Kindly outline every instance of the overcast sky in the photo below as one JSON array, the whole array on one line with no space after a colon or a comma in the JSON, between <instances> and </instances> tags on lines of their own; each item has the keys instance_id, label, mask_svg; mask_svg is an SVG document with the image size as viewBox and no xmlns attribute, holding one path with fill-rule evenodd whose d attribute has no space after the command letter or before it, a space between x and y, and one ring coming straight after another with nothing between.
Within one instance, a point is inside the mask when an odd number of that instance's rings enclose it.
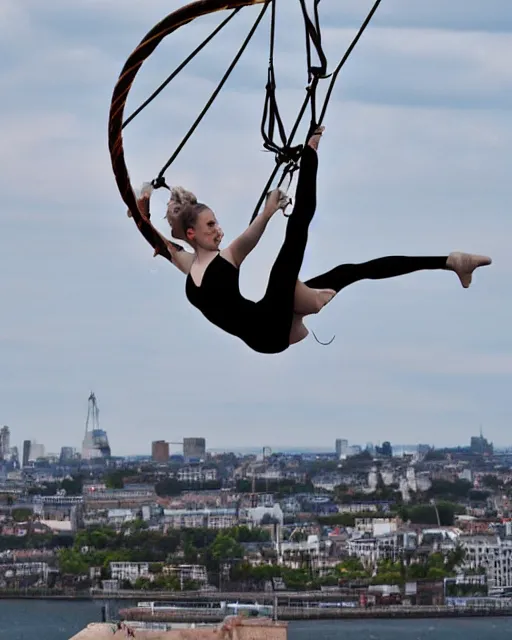
<instances>
[{"instance_id":1,"label":"overcast sky","mask_svg":"<svg viewBox=\"0 0 512 640\"><path fill-rule=\"evenodd\" d=\"M430 272L352 285L307 324L324 341L337 334L331 347L319 346L312 337L278 356L253 354L243 343L212 326L185 300L183 275L153 253L128 216L113 179L107 147L107 120L111 94L124 61L149 29L180 3L174 0L3 0L0 6L0 188L2 195L0 246L0 423L11 426L13 445L34 438L49 450L81 445L89 392L94 389L114 454L149 453L151 440L204 436L208 447L332 447L337 436L356 442L463 444L480 429L498 445L510 444L512 360L511 238L512 52L512 5L510 0L386 0L344 69L330 104L320 155L318 207L301 276L307 278L343 262L358 262L389 254L444 255L455 249L490 254L495 264L477 272L470 290L463 290L453 272ZM216 211L229 240L244 229L273 164L273 156L262 152L259 123L263 105L268 53L268 19L204 122L167 175L168 183L185 185ZM134 186L155 177L209 96L260 8L244 8L226 31L124 132L127 161ZM301 102L306 81L303 31L297 3L280 1L277 51L278 95L286 124L290 124ZM127 116L227 14L222 13L187 26L166 40L142 68L129 99ZM367 0L322 0L325 47L332 69L371 6ZM255 300L263 294L270 268L283 239L286 219L276 215L260 244L242 268L242 293ZM166 195L158 191L151 205L156 221L164 216Z\"/></svg>"}]
</instances>

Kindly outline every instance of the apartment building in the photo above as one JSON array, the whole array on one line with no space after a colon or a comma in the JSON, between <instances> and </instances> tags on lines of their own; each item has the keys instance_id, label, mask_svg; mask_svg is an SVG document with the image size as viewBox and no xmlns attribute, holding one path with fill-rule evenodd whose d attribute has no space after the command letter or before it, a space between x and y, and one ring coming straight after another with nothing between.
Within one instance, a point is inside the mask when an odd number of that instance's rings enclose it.
<instances>
[{"instance_id":1,"label":"apartment building","mask_svg":"<svg viewBox=\"0 0 512 640\"><path fill-rule=\"evenodd\" d=\"M206 468L200 467L188 466L178 470L176 477L181 482L192 483L209 482L217 480L217 468Z\"/></svg>"},{"instance_id":2,"label":"apartment building","mask_svg":"<svg viewBox=\"0 0 512 640\"><path fill-rule=\"evenodd\" d=\"M149 577L149 563L145 562L111 562L110 565L111 576L112 580L116 580L120 581L125 580L132 582L136 580L140 577Z\"/></svg>"},{"instance_id":3,"label":"apartment building","mask_svg":"<svg viewBox=\"0 0 512 640\"><path fill-rule=\"evenodd\" d=\"M216 509L164 509L163 515L164 523L167 527L175 529L188 528L200 528L221 529L233 527L238 523L237 509L221 508Z\"/></svg>"},{"instance_id":4,"label":"apartment building","mask_svg":"<svg viewBox=\"0 0 512 640\"><path fill-rule=\"evenodd\" d=\"M486 573L489 589L489 593L497 592L503 589L512 587L512 540L508 539L503 539L498 536L462 536L459 540L466 551L465 568L470 569L484 568Z\"/></svg>"},{"instance_id":5,"label":"apartment building","mask_svg":"<svg viewBox=\"0 0 512 640\"><path fill-rule=\"evenodd\" d=\"M186 582L188 581L192 581L198 584L202 587L206 586L208 583L208 579L206 567L203 565L191 565L184 564L180 565L168 565L163 567L163 573L166 575L176 575L180 581L181 589L183 589Z\"/></svg>"}]
</instances>

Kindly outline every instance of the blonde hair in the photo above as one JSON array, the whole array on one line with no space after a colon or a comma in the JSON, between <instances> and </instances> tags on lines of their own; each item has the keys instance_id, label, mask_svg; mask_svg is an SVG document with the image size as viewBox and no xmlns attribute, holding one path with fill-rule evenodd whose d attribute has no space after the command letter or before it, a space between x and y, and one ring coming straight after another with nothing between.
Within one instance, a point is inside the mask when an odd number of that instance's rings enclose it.
<instances>
[{"instance_id":1,"label":"blonde hair","mask_svg":"<svg viewBox=\"0 0 512 640\"><path fill-rule=\"evenodd\" d=\"M173 237L182 240L187 241L186 231L190 228L194 228L196 224L199 214L204 210L208 208L207 205L198 202L196 196L182 187L178 186L171 189L171 196L167 207L166 218L171 228Z\"/></svg>"}]
</instances>

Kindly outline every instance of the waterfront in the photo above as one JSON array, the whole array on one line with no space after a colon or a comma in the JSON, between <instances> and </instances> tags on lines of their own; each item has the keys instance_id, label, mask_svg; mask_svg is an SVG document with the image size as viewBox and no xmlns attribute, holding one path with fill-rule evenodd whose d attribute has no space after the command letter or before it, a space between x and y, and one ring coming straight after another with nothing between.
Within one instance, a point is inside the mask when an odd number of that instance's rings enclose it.
<instances>
[{"instance_id":1,"label":"waterfront","mask_svg":"<svg viewBox=\"0 0 512 640\"><path fill-rule=\"evenodd\" d=\"M495 640L502 637L509 637L512 633L512 618L491 618L493 619L423 620L360 620L305 622L292 622L289 626L289 640L310 640L314 632L315 640ZM96 601L0 600L0 640L66 640L86 626L89 622L100 621L102 602Z\"/></svg>"}]
</instances>

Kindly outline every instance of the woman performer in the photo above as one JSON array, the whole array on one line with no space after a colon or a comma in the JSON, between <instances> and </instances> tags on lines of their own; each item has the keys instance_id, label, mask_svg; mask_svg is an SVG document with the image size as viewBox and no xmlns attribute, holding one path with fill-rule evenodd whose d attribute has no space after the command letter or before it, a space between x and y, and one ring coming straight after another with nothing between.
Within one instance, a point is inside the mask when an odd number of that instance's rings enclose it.
<instances>
[{"instance_id":1,"label":"woman performer","mask_svg":"<svg viewBox=\"0 0 512 640\"><path fill-rule=\"evenodd\" d=\"M454 252L447 256L429 257L394 256L381 258L360 264L342 264L327 272L303 283L298 279L308 238L308 229L316 209L316 180L318 164L317 149L324 127L319 127L310 138L302 156L294 209L288 219L284 243L272 268L264 297L258 303L244 298L239 290L239 269L248 254L255 248L272 216L287 205L287 198L280 190L270 192L262 211L242 234L224 249L220 249L223 233L214 213L207 205L198 202L193 194L179 187L172 189L166 217L172 229L172 236L188 243L194 253L187 252L180 246L164 238L176 267L186 274L186 295L191 304L198 308L209 321L226 332L239 338L256 352L270 354L283 352L291 345L304 339L309 333L303 322L303 316L317 313L343 288L355 282L367 279L374 280L394 277L422 270L443 270L456 272L464 288L470 287L473 271L478 267L491 264L491 259L485 256ZM149 193L145 192L137 201L142 212L149 212Z\"/></svg>"}]
</instances>

